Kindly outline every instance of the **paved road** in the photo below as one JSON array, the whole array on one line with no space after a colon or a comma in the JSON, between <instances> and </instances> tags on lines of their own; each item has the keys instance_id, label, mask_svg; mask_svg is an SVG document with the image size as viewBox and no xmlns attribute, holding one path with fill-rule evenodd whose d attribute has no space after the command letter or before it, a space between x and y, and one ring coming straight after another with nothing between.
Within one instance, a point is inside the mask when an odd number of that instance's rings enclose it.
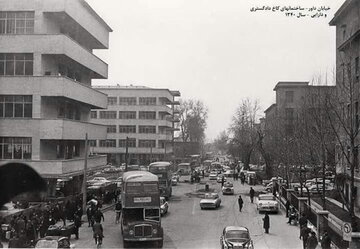
<instances>
[{"instance_id":1,"label":"paved road","mask_svg":"<svg viewBox=\"0 0 360 249\"><path fill-rule=\"evenodd\" d=\"M256 209L256 204L251 204L248 196L249 186L245 184L243 187L239 182L235 182L235 196L221 196L222 202L221 207L217 210L201 210L199 206L200 198L194 194L197 189L204 188L204 184L193 184L182 182L177 186L173 187L173 196L169 202L169 213L163 217L162 222L165 234L164 241L164 248L219 248L219 238L223 228L228 225L239 225L248 227L251 233L255 248L262 248L267 249L274 248L301 249L302 245L299 239L299 228L296 226L291 226L287 224L283 213L275 214L270 214L270 234L265 234L262 228L262 222L263 214L259 215ZM104 232L105 236L103 248L123 248L121 235L119 226L114 223L115 217L112 211L105 212ZM81 228L79 241L72 238L77 248L95 248L91 230L85 223ZM243 211L240 214L237 203L237 195L242 194L244 201L244 206ZM210 188L220 192L220 185L212 181L208 181L210 184ZM153 244L138 244L137 248L151 247ZM260 186L255 186L255 189L260 188Z\"/></svg>"}]
</instances>

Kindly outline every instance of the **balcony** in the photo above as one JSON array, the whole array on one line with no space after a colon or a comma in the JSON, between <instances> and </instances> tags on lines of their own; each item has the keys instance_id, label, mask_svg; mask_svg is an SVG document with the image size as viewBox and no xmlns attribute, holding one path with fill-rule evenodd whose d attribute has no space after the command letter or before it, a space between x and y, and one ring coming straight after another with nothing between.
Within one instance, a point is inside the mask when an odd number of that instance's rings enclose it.
<instances>
[{"instance_id":1,"label":"balcony","mask_svg":"<svg viewBox=\"0 0 360 249\"><path fill-rule=\"evenodd\" d=\"M29 165L40 174L45 177L54 178L64 175L70 176L73 175L78 175L83 173L84 165L84 157L79 159L59 160L41 160L37 161L33 160L25 161L23 162ZM107 162L107 157L103 155L94 156L88 157L87 164L87 170L93 170L105 166Z\"/></svg>"},{"instance_id":2,"label":"balcony","mask_svg":"<svg viewBox=\"0 0 360 249\"><path fill-rule=\"evenodd\" d=\"M37 53L52 55L64 55L87 68L94 73L93 78L105 79L108 75L108 65L96 56L67 36L63 34L43 35L1 35L0 46L0 53L16 53L20 52L25 53ZM34 70L36 73L36 63L34 63ZM37 71L40 71L39 67Z\"/></svg>"},{"instance_id":3,"label":"balcony","mask_svg":"<svg viewBox=\"0 0 360 249\"><path fill-rule=\"evenodd\" d=\"M135 148L128 148L128 153L131 154L164 154L166 149L162 148L141 148L137 147ZM98 154L107 153L118 153L125 154L126 150L126 148L121 147L95 147L91 150L95 153L100 153ZM170 153L172 150L171 148L167 148L166 151L166 153Z\"/></svg>"},{"instance_id":4,"label":"balcony","mask_svg":"<svg viewBox=\"0 0 360 249\"><path fill-rule=\"evenodd\" d=\"M166 113L170 115L173 113L171 108L169 106L165 105L148 105L150 106L142 105L108 105L108 109L110 110L114 110L119 111L119 110L121 107L121 111L147 111L152 112L156 111L157 112L161 112ZM96 89L98 88L93 88Z\"/></svg>"},{"instance_id":5,"label":"balcony","mask_svg":"<svg viewBox=\"0 0 360 249\"><path fill-rule=\"evenodd\" d=\"M27 95L40 94L40 96L49 96L64 97L90 105L91 105L91 108L107 108L107 95L94 89L87 85L77 82L65 77L57 76L40 76L36 77L16 76L9 76L7 77L2 77L1 82L2 86L0 90L0 94L12 94Z\"/></svg>"},{"instance_id":6,"label":"balcony","mask_svg":"<svg viewBox=\"0 0 360 249\"><path fill-rule=\"evenodd\" d=\"M17 136L34 137L34 131L39 132L39 139L58 140L85 140L85 134L88 133L89 139L106 139L106 127L101 125L78 121L72 120L56 119L50 120L42 119L20 118L5 118L1 119L0 126L0 134L5 134L8 136Z\"/></svg>"}]
</instances>

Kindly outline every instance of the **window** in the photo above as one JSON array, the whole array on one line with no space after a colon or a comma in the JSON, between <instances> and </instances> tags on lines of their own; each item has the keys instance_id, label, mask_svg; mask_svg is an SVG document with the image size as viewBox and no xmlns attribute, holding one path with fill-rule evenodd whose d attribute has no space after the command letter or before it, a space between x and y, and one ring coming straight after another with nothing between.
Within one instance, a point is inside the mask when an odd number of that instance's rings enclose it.
<instances>
[{"instance_id":1,"label":"window","mask_svg":"<svg viewBox=\"0 0 360 249\"><path fill-rule=\"evenodd\" d=\"M286 91L285 94L285 102L288 103L293 103L294 99L294 92L292 91Z\"/></svg>"},{"instance_id":2,"label":"window","mask_svg":"<svg viewBox=\"0 0 360 249\"><path fill-rule=\"evenodd\" d=\"M9 118L31 118L32 116L32 96L28 95L0 95L0 118L4 117Z\"/></svg>"},{"instance_id":3,"label":"window","mask_svg":"<svg viewBox=\"0 0 360 249\"><path fill-rule=\"evenodd\" d=\"M74 103L66 101L65 102L61 102L59 103L58 112L58 118L62 118L74 120L80 120L81 118L81 116L79 106Z\"/></svg>"},{"instance_id":4,"label":"window","mask_svg":"<svg viewBox=\"0 0 360 249\"><path fill-rule=\"evenodd\" d=\"M96 147L96 140L89 140L89 147Z\"/></svg>"},{"instance_id":5,"label":"window","mask_svg":"<svg viewBox=\"0 0 360 249\"><path fill-rule=\"evenodd\" d=\"M116 111L100 111L100 119L116 119Z\"/></svg>"},{"instance_id":6,"label":"window","mask_svg":"<svg viewBox=\"0 0 360 249\"><path fill-rule=\"evenodd\" d=\"M116 105L117 103L117 97L108 97L108 105Z\"/></svg>"},{"instance_id":7,"label":"window","mask_svg":"<svg viewBox=\"0 0 360 249\"><path fill-rule=\"evenodd\" d=\"M156 112L148 112L140 111L139 114L139 119L156 119Z\"/></svg>"},{"instance_id":8,"label":"window","mask_svg":"<svg viewBox=\"0 0 360 249\"><path fill-rule=\"evenodd\" d=\"M31 159L32 147L32 139L29 137L0 137L0 159Z\"/></svg>"},{"instance_id":9,"label":"window","mask_svg":"<svg viewBox=\"0 0 360 249\"><path fill-rule=\"evenodd\" d=\"M139 133L154 133L152 134L156 133L156 126L139 126Z\"/></svg>"},{"instance_id":10,"label":"window","mask_svg":"<svg viewBox=\"0 0 360 249\"><path fill-rule=\"evenodd\" d=\"M91 118L93 119L97 119L97 111L91 111Z\"/></svg>"},{"instance_id":11,"label":"window","mask_svg":"<svg viewBox=\"0 0 360 249\"><path fill-rule=\"evenodd\" d=\"M156 105L156 97L140 97L139 100L139 105Z\"/></svg>"},{"instance_id":12,"label":"window","mask_svg":"<svg viewBox=\"0 0 360 249\"><path fill-rule=\"evenodd\" d=\"M0 75L12 76L19 75L33 75L33 54L27 53L0 53Z\"/></svg>"},{"instance_id":13,"label":"window","mask_svg":"<svg viewBox=\"0 0 360 249\"><path fill-rule=\"evenodd\" d=\"M136 97L120 97L119 100L119 105L135 105L137 104Z\"/></svg>"},{"instance_id":14,"label":"window","mask_svg":"<svg viewBox=\"0 0 360 249\"><path fill-rule=\"evenodd\" d=\"M136 111L119 111L119 119L136 119Z\"/></svg>"},{"instance_id":15,"label":"window","mask_svg":"<svg viewBox=\"0 0 360 249\"><path fill-rule=\"evenodd\" d=\"M0 11L0 34L33 34L34 32L34 11L25 11L13 12Z\"/></svg>"},{"instance_id":16,"label":"window","mask_svg":"<svg viewBox=\"0 0 360 249\"><path fill-rule=\"evenodd\" d=\"M129 138L128 141L128 147L130 147L135 148L136 146L136 139L134 138ZM119 139L119 147L124 147L125 149L126 145L126 139Z\"/></svg>"},{"instance_id":17,"label":"window","mask_svg":"<svg viewBox=\"0 0 360 249\"><path fill-rule=\"evenodd\" d=\"M111 139L107 140L100 140L100 147L116 147L116 140L114 139Z\"/></svg>"},{"instance_id":18,"label":"window","mask_svg":"<svg viewBox=\"0 0 360 249\"><path fill-rule=\"evenodd\" d=\"M139 144L138 147L147 148L155 148L156 144L156 140L139 140Z\"/></svg>"},{"instance_id":19,"label":"window","mask_svg":"<svg viewBox=\"0 0 360 249\"><path fill-rule=\"evenodd\" d=\"M107 133L116 133L116 125L108 125L107 128Z\"/></svg>"},{"instance_id":20,"label":"window","mask_svg":"<svg viewBox=\"0 0 360 249\"><path fill-rule=\"evenodd\" d=\"M136 126L134 125L119 125L119 133L136 133Z\"/></svg>"},{"instance_id":21,"label":"window","mask_svg":"<svg viewBox=\"0 0 360 249\"><path fill-rule=\"evenodd\" d=\"M285 116L286 120L292 121L294 117L294 109L292 108L285 108Z\"/></svg>"}]
</instances>

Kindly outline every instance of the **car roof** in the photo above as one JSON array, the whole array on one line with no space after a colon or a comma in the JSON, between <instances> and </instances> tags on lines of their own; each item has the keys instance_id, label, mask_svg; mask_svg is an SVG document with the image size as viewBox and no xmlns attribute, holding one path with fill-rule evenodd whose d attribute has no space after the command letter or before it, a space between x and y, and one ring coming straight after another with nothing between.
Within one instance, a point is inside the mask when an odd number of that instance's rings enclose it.
<instances>
[{"instance_id":1,"label":"car roof","mask_svg":"<svg viewBox=\"0 0 360 249\"><path fill-rule=\"evenodd\" d=\"M59 241L64 239L68 239L68 237L62 236L45 236L45 237L38 239L41 240L57 240Z\"/></svg>"},{"instance_id":2,"label":"car roof","mask_svg":"<svg viewBox=\"0 0 360 249\"><path fill-rule=\"evenodd\" d=\"M225 226L225 230L224 228L225 232L226 232L234 230L244 231L249 232L248 228L240 226L227 226L226 228Z\"/></svg>"},{"instance_id":3,"label":"car roof","mask_svg":"<svg viewBox=\"0 0 360 249\"><path fill-rule=\"evenodd\" d=\"M158 176L155 175L147 171L128 171L130 172L125 172L123 175L123 181L125 182L129 182L146 181L158 181Z\"/></svg>"}]
</instances>

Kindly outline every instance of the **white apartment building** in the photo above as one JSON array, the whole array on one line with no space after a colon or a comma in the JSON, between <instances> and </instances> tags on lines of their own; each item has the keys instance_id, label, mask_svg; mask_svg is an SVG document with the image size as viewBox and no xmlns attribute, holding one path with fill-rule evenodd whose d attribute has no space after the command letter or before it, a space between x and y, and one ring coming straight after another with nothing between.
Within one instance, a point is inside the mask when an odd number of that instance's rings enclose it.
<instances>
[{"instance_id":1,"label":"white apartment building","mask_svg":"<svg viewBox=\"0 0 360 249\"><path fill-rule=\"evenodd\" d=\"M111 29L84 0L0 0L0 165L13 160L24 161L47 179L49 186L48 195L53 196L55 192L56 179L61 178L67 178L73 195L79 192L81 188L85 154L85 133L91 139L102 139L106 137L106 127L90 122L90 114L91 108L107 108L107 96L91 87L91 79L107 79L108 71L108 65L92 53L93 49L107 49L109 42L109 33ZM91 170L106 164L106 156L93 156L88 159L88 168Z\"/></svg>"},{"instance_id":2,"label":"white apartment building","mask_svg":"<svg viewBox=\"0 0 360 249\"><path fill-rule=\"evenodd\" d=\"M91 152L101 154L107 154L109 162L116 166L125 163L126 143L126 139L128 136L128 159L130 164L137 164L146 165L151 161L170 160L173 152L174 131L177 129L174 123L179 122L174 106L180 103L174 98L180 96L180 92L167 89L150 88L139 86L116 86L97 86L96 89L108 95L108 108L105 110L92 110L91 114L92 122L107 126L107 138L103 140L101 139L91 141Z\"/></svg>"}]
</instances>

